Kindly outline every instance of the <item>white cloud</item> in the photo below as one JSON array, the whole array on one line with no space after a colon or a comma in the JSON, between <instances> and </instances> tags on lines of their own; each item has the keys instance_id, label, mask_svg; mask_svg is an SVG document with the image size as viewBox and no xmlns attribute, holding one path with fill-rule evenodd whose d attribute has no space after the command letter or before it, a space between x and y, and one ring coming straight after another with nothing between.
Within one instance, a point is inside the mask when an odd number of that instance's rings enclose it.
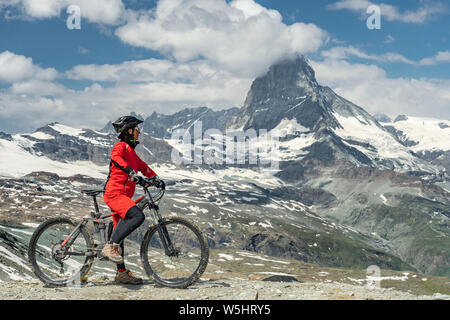
<instances>
[{"instance_id":1,"label":"white cloud","mask_svg":"<svg viewBox=\"0 0 450 320\"><path fill-rule=\"evenodd\" d=\"M370 1L366 0L342 0L335 3L327 5L327 8L331 10L340 10L345 9L349 10L358 11L364 10L372 4Z\"/></svg>"},{"instance_id":2,"label":"white cloud","mask_svg":"<svg viewBox=\"0 0 450 320\"><path fill-rule=\"evenodd\" d=\"M328 50L321 51L321 56L331 59L336 59L340 60L347 59L351 57L356 57L362 59L375 61L380 62L387 62L391 63L396 62L404 63L418 66L435 65L441 63L446 63L450 62L450 51L446 51L438 52L435 56L431 57L424 58L419 61L411 60L402 55L398 53L392 52L376 55L372 54L368 54L364 52L359 49L352 46L343 47L339 46L340 47L334 47Z\"/></svg>"},{"instance_id":3,"label":"white cloud","mask_svg":"<svg viewBox=\"0 0 450 320\"><path fill-rule=\"evenodd\" d=\"M10 92L14 94L18 94L20 95L25 94L39 96L44 96L61 94L66 92L68 90L64 86L54 82L49 81L35 80L26 80L28 81L17 82L13 84L10 88Z\"/></svg>"},{"instance_id":4,"label":"white cloud","mask_svg":"<svg viewBox=\"0 0 450 320\"><path fill-rule=\"evenodd\" d=\"M206 106L215 109L241 106L253 79L242 77L236 77L230 73L213 68L205 61L197 61L180 64L167 60L149 59L128 61L115 65L79 65L60 75L59 78L82 80L113 82L113 86L103 87L97 82L82 90L72 90L57 82L55 78L36 77L36 70L44 72L33 64L31 59L8 52L8 54L24 65L22 75L13 79L8 78L12 86L0 90L0 125L4 126L5 122L15 124L19 130L31 130L50 122L57 121L78 127L100 128L114 117L133 111L148 115L155 111L166 114L174 113L184 107Z\"/></svg>"},{"instance_id":5,"label":"white cloud","mask_svg":"<svg viewBox=\"0 0 450 320\"><path fill-rule=\"evenodd\" d=\"M148 87L150 93L145 95L147 100L157 103L166 103L170 101L178 103L190 101L196 105L207 104L214 108L213 100L217 103L223 100L222 106L241 105L245 95L253 79L245 77L239 77L229 72L214 68L209 62L202 60L183 63L178 63L167 60L157 59L146 59L142 60L133 60L113 65L77 65L64 74L68 79L97 81L98 82L116 82L116 91L126 87L131 90L137 90L142 89L143 93ZM206 93L211 90L211 94Z\"/></svg>"},{"instance_id":6,"label":"white cloud","mask_svg":"<svg viewBox=\"0 0 450 320\"><path fill-rule=\"evenodd\" d=\"M23 9L26 14L32 17L39 18L44 18L51 17L59 15L60 10L64 3L64 1L58 0L22 0L21 3Z\"/></svg>"},{"instance_id":7,"label":"white cloud","mask_svg":"<svg viewBox=\"0 0 450 320\"><path fill-rule=\"evenodd\" d=\"M126 8L121 0L4 0L0 4L0 9L15 8L22 14L21 18L34 18L38 19L51 18L66 14L69 5L78 5L81 9L81 28L85 20L98 23L102 31L108 26L123 25L113 31L123 42L132 45L158 51L163 55L177 62L184 62L196 60L205 60L219 70L225 70L241 76L254 77L265 72L269 66L280 59L300 53L306 53L315 51L328 41L328 33L313 24L299 23L284 25L282 16L278 11L266 8L251 0L233 0L228 2L224 0L159 0L153 10L140 10L134 11Z\"/></svg>"},{"instance_id":8,"label":"white cloud","mask_svg":"<svg viewBox=\"0 0 450 320\"><path fill-rule=\"evenodd\" d=\"M319 83L329 86L342 96L360 106L371 113L382 112L393 117L399 114L405 114L413 116L435 117L445 119L450 119L450 79L434 79L388 78L385 71L378 66L353 63L341 60L326 59L322 61L311 61Z\"/></svg>"},{"instance_id":9,"label":"white cloud","mask_svg":"<svg viewBox=\"0 0 450 320\"><path fill-rule=\"evenodd\" d=\"M335 87L347 87L357 82L361 79L371 80L375 80L386 77L386 72L378 66L354 63L353 64L346 61L331 59L327 59L320 62L310 60L312 66L315 71L317 79L319 83Z\"/></svg>"},{"instance_id":10,"label":"white cloud","mask_svg":"<svg viewBox=\"0 0 450 320\"><path fill-rule=\"evenodd\" d=\"M300 52L304 53L314 51L321 47L328 39L327 33L313 24L296 23L288 26L283 23L281 15L277 11L267 9L251 0L235 0L228 3L224 0L160 0L154 12L136 15L125 25L117 29L115 33L125 43L158 51L167 56L172 57L178 62L185 62L198 59L205 59L220 69L244 76L255 76L261 74L274 62L284 57Z\"/></svg>"},{"instance_id":11,"label":"white cloud","mask_svg":"<svg viewBox=\"0 0 450 320\"><path fill-rule=\"evenodd\" d=\"M192 81L196 78L203 77L209 73L218 73L218 70L213 70L207 66L206 62L197 62L186 64L177 64L169 60L155 59L146 59L142 60L136 60L126 61L122 63L113 65L109 64L101 65L79 65L75 66L65 74L69 79L114 82L139 82L170 81L178 81L183 80L188 81Z\"/></svg>"},{"instance_id":12,"label":"white cloud","mask_svg":"<svg viewBox=\"0 0 450 320\"><path fill-rule=\"evenodd\" d=\"M407 58L402 55L398 53L392 52L387 52L389 53L385 53L377 57L378 59L378 61L391 62L399 62L409 64L416 64L416 62Z\"/></svg>"},{"instance_id":13,"label":"white cloud","mask_svg":"<svg viewBox=\"0 0 450 320\"><path fill-rule=\"evenodd\" d=\"M95 22L112 25L115 25L123 21L126 15L125 7L122 1L123 0L67 0L65 8L70 5L78 5L81 10L81 17L86 19L91 22Z\"/></svg>"},{"instance_id":14,"label":"white cloud","mask_svg":"<svg viewBox=\"0 0 450 320\"><path fill-rule=\"evenodd\" d=\"M59 116L61 108L61 100L48 97L13 93L6 90L0 90L0 131L7 127L11 133L24 130L28 131L33 130L43 125L53 121L62 120Z\"/></svg>"},{"instance_id":15,"label":"white cloud","mask_svg":"<svg viewBox=\"0 0 450 320\"><path fill-rule=\"evenodd\" d=\"M329 50L325 50L321 52L322 56L333 59L346 59L351 56L354 56L363 59L376 61L383 62L401 62L410 64L414 64L415 62L406 58L402 55L397 53L387 53L380 55L370 55L364 52L359 49L352 46L346 47L334 47Z\"/></svg>"},{"instance_id":16,"label":"white cloud","mask_svg":"<svg viewBox=\"0 0 450 320\"><path fill-rule=\"evenodd\" d=\"M341 0L327 6L328 9L333 10L349 10L359 12L363 16L367 16L366 13L367 8L372 5L378 5L381 10L382 19L386 19L389 21L398 21L406 23L416 23L414 24L424 23L435 16L446 13L448 10L441 2L421 2L421 6L414 11L408 10L401 12L399 8L395 6L383 3L374 3L368 0Z\"/></svg>"},{"instance_id":17,"label":"white cloud","mask_svg":"<svg viewBox=\"0 0 450 320\"><path fill-rule=\"evenodd\" d=\"M185 107L206 106L215 109L228 108L242 105L246 93L252 81L237 79L228 79L215 83L205 84L165 82L139 83L123 83L107 88L96 83L82 90L71 90L63 86L52 83L40 82L33 82L17 83L7 89L0 90L0 120L9 119L10 122L16 122L18 126L26 125L32 128L36 128L50 122L57 121L77 127L101 128L111 119L133 111L149 116L153 111L165 114L171 114Z\"/></svg>"},{"instance_id":18,"label":"white cloud","mask_svg":"<svg viewBox=\"0 0 450 320\"><path fill-rule=\"evenodd\" d=\"M62 13L66 15L67 8L71 5L76 5L80 7L81 11L81 20L86 19L90 22L105 24L115 25L123 21L127 14L125 7L121 0L2 0L0 4L0 11L10 8L17 8L20 12L19 18L28 18L41 19L57 17Z\"/></svg>"},{"instance_id":19,"label":"white cloud","mask_svg":"<svg viewBox=\"0 0 450 320\"><path fill-rule=\"evenodd\" d=\"M442 52L438 52L434 57L423 58L425 59L420 60L419 64L422 65L434 65L439 63L443 63L450 62L450 51L440 51Z\"/></svg>"},{"instance_id":20,"label":"white cloud","mask_svg":"<svg viewBox=\"0 0 450 320\"><path fill-rule=\"evenodd\" d=\"M57 72L55 69L51 68L44 69L33 63L32 59L24 56L15 54L9 51L5 51L0 53L0 82L12 83L18 81L29 79L52 80L57 77Z\"/></svg>"},{"instance_id":21,"label":"white cloud","mask_svg":"<svg viewBox=\"0 0 450 320\"><path fill-rule=\"evenodd\" d=\"M256 3L252 0L241 0L237 1L231 1L230 6L237 9L243 13L246 17L247 18L259 16L261 14L267 14L272 17L272 18L281 20L281 16L278 11L274 10L267 9Z\"/></svg>"}]
</instances>

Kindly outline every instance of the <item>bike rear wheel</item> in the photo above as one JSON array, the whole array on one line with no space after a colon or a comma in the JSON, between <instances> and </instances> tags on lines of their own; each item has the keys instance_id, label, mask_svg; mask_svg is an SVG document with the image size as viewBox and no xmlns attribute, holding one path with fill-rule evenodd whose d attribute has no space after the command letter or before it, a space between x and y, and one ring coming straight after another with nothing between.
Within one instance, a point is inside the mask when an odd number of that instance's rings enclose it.
<instances>
[{"instance_id":1,"label":"bike rear wheel","mask_svg":"<svg viewBox=\"0 0 450 320\"><path fill-rule=\"evenodd\" d=\"M52 218L40 224L31 237L28 250L28 256L34 272L37 277L45 283L54 286L67 286L79 284L89 271L92 265L94 258L93 256L86 256L87 253L92 251L94 244L91 233L83 226L80 227L79 232L67 243L73 243L65 250L61 250L61 245L75 228L76 224L71 220L66 218ZM73 253L78 253L81 255L73 255Z\"/></svg>"},{"instance_id":2,"label":"bike rear wheel","mask_svg":"<svg viewBox=\"0 0 450 320\"><path fill-rule=\"evenodd\" d=\"M204 235L198 227L192 222L186 219L178 217L172 217L164 219L159 225L153 226L148 230L143 239L141 246L141 257L144 268L148 276L160 285L173 288L185 288L197 281L205 270L208 262L209 254L208 244ZM166 252L163 242L162 234L168 234L171 243L170 252Z\"/></svg>"}]
</instances>

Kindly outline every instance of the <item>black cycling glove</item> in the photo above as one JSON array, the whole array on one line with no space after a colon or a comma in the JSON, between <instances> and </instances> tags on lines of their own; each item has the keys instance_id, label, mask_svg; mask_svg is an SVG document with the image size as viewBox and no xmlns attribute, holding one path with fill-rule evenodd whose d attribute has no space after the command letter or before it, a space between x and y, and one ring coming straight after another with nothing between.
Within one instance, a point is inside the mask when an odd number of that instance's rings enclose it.
<instances>
[{"instance_id":1,"label":"black cycling glove","mask_svg":"<svg viewBox=\"0 0 450 320\"><path fill-rule=\"evenodd\" d=\"M155 187L160 188L163 190L165 189L165 184L163 180L160 180L158 176L153 177L155 178L154 183Z\"/></svg>"},{"instance_id":2,"label":"black cycling glove","mask_svg":"<svg viewBox=\"0 0 450 320\"><path fill-rule=\"evenodd\" d=\"M147 184L144 178L140 176L136 176L136 180L135 182L143 187L145 187Z\"/></svg>"}]
</instances>

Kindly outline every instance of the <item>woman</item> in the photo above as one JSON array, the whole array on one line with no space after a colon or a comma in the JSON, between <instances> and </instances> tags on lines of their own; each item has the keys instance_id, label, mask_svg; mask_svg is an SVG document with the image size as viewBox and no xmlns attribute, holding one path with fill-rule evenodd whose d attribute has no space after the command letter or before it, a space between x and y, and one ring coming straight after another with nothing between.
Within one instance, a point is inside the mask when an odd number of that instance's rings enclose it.
<instances>
[{"instance_id":1,"label":"woman","mask_svg":"<svg viewBox=\"0 0 450 320\"><path fill-rule=\"evenodd\" d=\"M112 150L111 155L110 172L105 186L104 201L110 208L112 212L116 213L113 217L114 228L110 240L102 250L102 254L117 264L117 270L115 281L120 283L141 284L143 280L133 276L129 270L125 268L123 240L133 231L143 223L145 217L141 209L136 206L135 202L131 199L134 194L136 181L142 185L143 179L135 175L139 170L145 176L149 178L156 177L158 182L156 173L144 162L138 157L134 150L137 145L140 132L139 125L142 121L132 116L123 116L113 123L114 128L119 135L120 141L116 143Z\"/></svg>"}]
</instances>

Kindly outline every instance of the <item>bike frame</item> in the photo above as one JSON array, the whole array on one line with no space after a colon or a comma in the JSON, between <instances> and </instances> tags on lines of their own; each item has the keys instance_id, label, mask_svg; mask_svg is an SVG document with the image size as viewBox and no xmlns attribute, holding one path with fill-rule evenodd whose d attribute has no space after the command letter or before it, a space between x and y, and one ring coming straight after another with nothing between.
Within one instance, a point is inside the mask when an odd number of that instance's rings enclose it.
<instances>
[{"instance_id":1,"label":"bike frame","mask_svg":"<svg viewBox=\"0 0 450 320\"><path fill-rule=\"evenodd\" d=\"M106 236L106 226L107 222L105 219L110 218L117 213L114 213L102 215L99 210L99 207L96 199L96 195L92 195L93 199L95 212L91 212L92 217L85 217L80 221L69 235L61 244L59 248L63 250L70 247L81 232L81 227L86 226L89 222L93 222L94 228L96 233L99 233L100 239L100 246L97 248L88 248L88 252L66 252L67 255L82 256L94 256L100 253L102 248L105 246L107 241ZM163 219L159 212L159 208L158 203L155 203L162 198L164 194L164 189L161 193L157 201L154 200L147 187L144 187L145 195L135 200L136 205L143 211L148 207L151 211L153 221L156 226L167 256L172 256L176 254L167 231L166 227L161 224Z\"/></svg>"}]
</instances>

